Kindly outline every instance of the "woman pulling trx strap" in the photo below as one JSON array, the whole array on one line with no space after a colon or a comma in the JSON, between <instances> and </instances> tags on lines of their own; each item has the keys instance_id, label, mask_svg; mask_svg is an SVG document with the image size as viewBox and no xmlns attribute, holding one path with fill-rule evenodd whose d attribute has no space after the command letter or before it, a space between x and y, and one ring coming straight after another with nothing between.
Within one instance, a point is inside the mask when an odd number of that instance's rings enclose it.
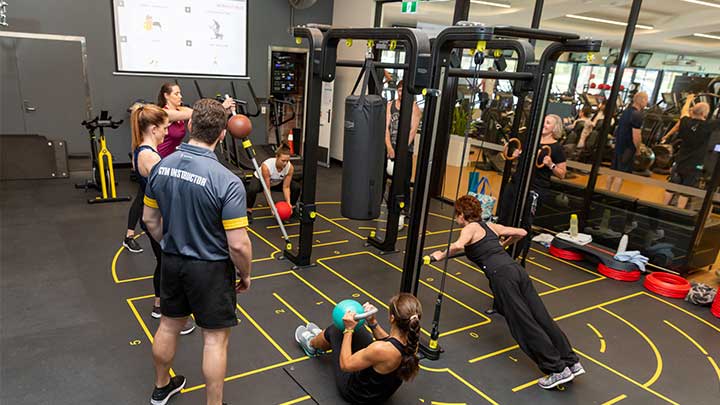
<instances>
[{"instance_id":1,"label":"woman pulling trx strap","mask_svg":"<svg viewBox=\"0 0 720 405\"><path fill-rule=\"evenodd\" d=\"M467 258L481 268L489 281L495 300L497 311L505 317L511 334L525 353L548 375L538 380L540 388L549 389L570 381L575 377L585 373L577 355L573 351L567 338L548 312L524 269L505 251L505 247L525 238L526 233L524 229L510 227L489 223L485 223L480 220L482 212L480 204L475 197L464 195L455 202L455 222L463 228L458 240L449 245L449 252L435 251L431 256L438 261L444 259L448 253L452 256L464 250Z\"/></svg>"}]
</instances>

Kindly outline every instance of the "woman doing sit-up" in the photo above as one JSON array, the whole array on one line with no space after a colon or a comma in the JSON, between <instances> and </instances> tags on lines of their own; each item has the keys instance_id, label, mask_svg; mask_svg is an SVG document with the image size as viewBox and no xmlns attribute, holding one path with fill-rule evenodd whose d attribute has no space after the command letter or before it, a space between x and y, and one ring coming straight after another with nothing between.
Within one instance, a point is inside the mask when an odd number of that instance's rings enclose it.
<instances>
[{"instance_id":1,"label":"woman doing sit-up","mask_svg":"<svg viewBox=\"0 0 720 405\"><path fill-rule=\"evenodd\" d=\"M324 330L312 323L297 328L295 338L309 357L332 349L332 353L336 386L345 400L353 404L376 404L383 403L401 386L402 382L412 379L419 371L419 360L417 355L422 308L418 299L411 294L401 293L391 299L389 305L390 334L386 332L379 324L375 316L367 317L367 324L372 331L372 335L363 327L355 329L358 321L354 320L355 313L349 310L343 318L344 332L332 324ZM366 312L373 311L376 307L366 302L363 306Z\"/></svg>"},{"instance_id":2,"label":"woman doing sit-up","mask_svg":"<svg viewBox=\"0 0 720 405\"><path fill-rule=\"evenodd\" d=\"M493 293L497 310L505 318L511 333L521 348L539 367L547 376L539 379L538 383L541 388L549 389L566 382L585 372L565 335L549 314L523 267L511 258L504 248L523 238L526 234L525 230L480 221L482 209L477 199L468 195L458 198L455 204L455 221L463 228L457 241L450 245L449 252L451 256L464 251L468 259L481 268L488 279ZM432 257L437 260L443 260L448 252L437 251L432 253Z\"/></svg>"}]
</instances>

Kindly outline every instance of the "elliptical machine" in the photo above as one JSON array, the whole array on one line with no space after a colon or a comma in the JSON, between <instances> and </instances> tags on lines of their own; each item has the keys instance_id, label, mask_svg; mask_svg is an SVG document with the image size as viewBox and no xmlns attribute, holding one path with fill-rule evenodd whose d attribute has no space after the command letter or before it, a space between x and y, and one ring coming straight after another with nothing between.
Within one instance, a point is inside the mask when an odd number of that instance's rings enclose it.
<instances>
[{"instance_id":1,"label":"elliptical machine","mask_svg":"<svg viewBox=\"0 0 720 405\"><path fill-rule=\"evenodd\" d=\"M106 139L104 133L104 128L117 129L124 120L114 121L107 111L101 111L100 115L89 121L83 121L81 124L88 130L90 139L92 159L92 178L87 180L82 184L76 184L75 187L83 190L94 189L100 191L101 195L86 201L90 204L126 201L132 200L130 196L117 197L116 192L112 155L108 149ZM96 136L95 131L99 128L99 136Z\"/></svg>"}]
</instances>

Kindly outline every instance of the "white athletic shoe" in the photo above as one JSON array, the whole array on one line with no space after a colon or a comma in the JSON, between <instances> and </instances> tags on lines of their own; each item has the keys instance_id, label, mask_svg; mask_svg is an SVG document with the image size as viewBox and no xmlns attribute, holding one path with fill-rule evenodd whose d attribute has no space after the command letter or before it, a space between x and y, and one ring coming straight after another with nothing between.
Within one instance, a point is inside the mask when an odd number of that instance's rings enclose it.
<instances>
[{"instance_id":1,"label":"white athletic shoe","mask_svg":"<svg viewBox=\"0 0 720 405\"><path fill-rule=\"evenodd\" d=\"M404 227L405 223L405 216L404 214L400 214L398 224L398 232L402 231Z\"/></svg>"},{"instance_id":2,"label":"white athletic shoe","mask_svg":"<svg viewBox=\"0 0 720 405\"><path fill-rule=\"evenodd\" d=\"M316 356L317 352L310 344L310 342L315 335L311 332L310 332L306 326L301 325L296 328L295 335L295 340L309 357L313 357Z\"/></svg>"}]
</instances>

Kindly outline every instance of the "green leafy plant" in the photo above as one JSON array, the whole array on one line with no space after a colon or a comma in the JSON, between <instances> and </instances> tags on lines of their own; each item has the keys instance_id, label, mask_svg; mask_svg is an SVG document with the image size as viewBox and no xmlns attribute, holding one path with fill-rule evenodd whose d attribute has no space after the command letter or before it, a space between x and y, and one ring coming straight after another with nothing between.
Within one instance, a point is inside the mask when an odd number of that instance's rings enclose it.
<instances>
[{"instance_id":1,"label":"green leafy plant","mask_svg":"<svg viewBox=\"0 0 720 405\"><path fill-rule=\"evenodd\" d=\"M468 101L463 101L453 109L453 119L451 127L451 134L462 136L466 133L468 121L470 118L468 110Z\"/></svg>"}]
</instances>

